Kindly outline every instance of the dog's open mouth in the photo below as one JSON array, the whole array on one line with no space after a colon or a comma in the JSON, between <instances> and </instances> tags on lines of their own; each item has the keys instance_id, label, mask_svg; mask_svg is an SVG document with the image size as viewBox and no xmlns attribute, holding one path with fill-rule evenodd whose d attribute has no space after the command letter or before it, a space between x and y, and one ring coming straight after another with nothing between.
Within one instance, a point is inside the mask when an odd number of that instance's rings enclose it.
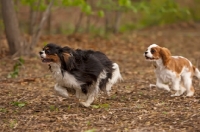
<instances>
[{"instance_id":1,"label":"dog's open mouth","mask_svg":"<svg viewBox=\"0 0 200 132\"><path fill-rule=\"evenodd\" d=\"M144 57L148 60L154 60L154 58L151 58L147 56Z\"/></svg>"},{"instance_id":2,"label":"dog's open mouth","mask_svg":"<svg viewBox=\"0 0 200 132\"><path fill-rule=\"evenodd\" d=\"M45 63L49 63L53 61L52 59L46 58L41 58L42 62Z\"/></svg>"}]
</instances>

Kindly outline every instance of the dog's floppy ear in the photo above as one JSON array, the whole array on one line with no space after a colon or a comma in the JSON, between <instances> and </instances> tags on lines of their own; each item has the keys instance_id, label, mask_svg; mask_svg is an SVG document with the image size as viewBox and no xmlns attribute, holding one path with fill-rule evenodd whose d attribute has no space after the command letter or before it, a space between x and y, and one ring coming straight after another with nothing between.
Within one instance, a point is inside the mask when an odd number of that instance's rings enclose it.
<instances>
[{"instance_id":1,"label":"dog's floppy ear","mask_svg":"<svg viewBox=\"0 0 200 132\"><path fill-rule=\"evenodd\" d=\"M63 62L62 60L63 64L62 65L65 70L73 70L71 69L75 68L75 60L72 53L63 52L62 54Z\"/></svg>"},{"instance_id":2,"label":"dog's floppy ear","mask_svg":"<svg viewBox=\"0 0 200 132\"><path fill-rule=\"evenodd\" d=\"M70 54L68 53L64 53L66 52L62 53L63 58L66 63L69 59L70 57Z\"/></svg>"},{"instance_id":3,"label":"dog's floppy ear","mask_svg":"<svg viewBox=\"0 0 200 132\"><path fill-rule=\"evenodd\" d=\"M163 61L163 64L166 65L168 64L166 63L168 63L170 59L171 53L167 48L163 47L161 47L160 52L161 57Z\"/></svg>"}]
</instances>

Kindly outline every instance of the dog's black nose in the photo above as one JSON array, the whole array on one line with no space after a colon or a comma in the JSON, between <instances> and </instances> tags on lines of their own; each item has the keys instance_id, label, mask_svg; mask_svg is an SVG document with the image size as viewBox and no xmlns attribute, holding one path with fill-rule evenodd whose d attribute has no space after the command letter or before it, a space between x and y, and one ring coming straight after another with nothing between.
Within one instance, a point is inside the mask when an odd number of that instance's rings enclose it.
<instances>
[{"instance_id":1,"label":"dog's black nose","mask_svg":"<svg viewBox=\"0 0 200 132\"><path fill-rule=\"evenodd\" d=\"M44 53L42 52L41 50L39 53L40 55Z\"/></svg>"},{"instance_id":2,"label":"dog's black nose","mask_svg":"<svg viewBox=\"0 0 200 132\"><path fill-rule=\"evenodd\" d=\"M147 52L146 50L145 54L149 53Z\"/></svg>"}]
</instances>

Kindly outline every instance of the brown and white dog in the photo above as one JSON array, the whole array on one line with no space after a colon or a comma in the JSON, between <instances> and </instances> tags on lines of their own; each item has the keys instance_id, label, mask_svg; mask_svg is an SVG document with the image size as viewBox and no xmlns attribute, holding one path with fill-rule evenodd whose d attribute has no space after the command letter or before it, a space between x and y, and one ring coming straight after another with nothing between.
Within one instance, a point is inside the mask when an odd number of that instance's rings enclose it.
<instances>
[{"instance_id":1,"label":"brown and white dog","mask_svg":"<svg viewBox=\"0 0 200 132\"><path fill-rule=\"evenodd\" d=\"M156 86L154 87L162 88L168 91L170 91L170 89L168 85L167 84L171 83L172 87L172 89L176 91L177 92L171 96L178 96L182 95L185 91L187 91L187 95L185 96L193 96L195 91L193 86L192 84L192 80L193 76L196 76L199 80L200 78L200 73L198 69L194 66L192 64L188 59L181 56L171 56L171 54L169 50L167 48L161 47L155 44L153 44L149 46L144 54L144 55L146 59L147 60L155 62L155 69L156 79L157 77L156 85L152 84L150 84L150 87Z\"/></svg>"}]
</instances>

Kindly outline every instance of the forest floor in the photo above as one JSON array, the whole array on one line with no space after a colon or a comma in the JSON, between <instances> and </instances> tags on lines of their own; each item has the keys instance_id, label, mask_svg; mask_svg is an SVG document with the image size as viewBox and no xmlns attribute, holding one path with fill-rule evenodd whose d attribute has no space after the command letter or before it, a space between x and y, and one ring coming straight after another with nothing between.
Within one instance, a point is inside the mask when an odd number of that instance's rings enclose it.
<instances>
[{"instance_id":1,"label":"forest floor","mask_svg":"<svg viewBox=\"0 0 200 132\"><path fill-rule=\"evenodd\" d=\"M124 131L131 132L177 131L178 132L191 131L195 132L200 131L200 80L194 78L193 83L196 90L194 97L187 97L184 95L180 97L170 97L173 92L167 92L163 90L155 88L149 88L150 83L155 84L156 80L153 70L155 70L150 62L145 61L143 54L146 49L150 44L155 43L161 46L166 47L170 50L173 55L179 55L184 56L190 60L193 64L200 68L200 26L183 24L161 28L152 28L140 31L136 31L128 34L111 35L107 38L99 37L92 37L88 35L74 35L68 36L62 35L42 36L38 45L35 50L36 55L41 50L45 43L52 42L62 45L67 45L73 48L100 50L106 54L110 59L119 64L122 76L124 80L114 85L110 97L106 97L102 94L95 100L91 107L87 108L82 107L74 95L67 99L60 99L53 89L55 83L48 69L48 66L42 63L38 55L31 57L23 57L24 61L23 65L19 67L19 74L17 78L8 78L10 73L13 71L13 67L18 61L9 57L2 57L0 63L0 131L5 132L11 131L20 132L35 132L39 131L44 132L64 132L68 131L87 132L94 132L115 131L120 132Z\"/></svg>"}]
</instances>

